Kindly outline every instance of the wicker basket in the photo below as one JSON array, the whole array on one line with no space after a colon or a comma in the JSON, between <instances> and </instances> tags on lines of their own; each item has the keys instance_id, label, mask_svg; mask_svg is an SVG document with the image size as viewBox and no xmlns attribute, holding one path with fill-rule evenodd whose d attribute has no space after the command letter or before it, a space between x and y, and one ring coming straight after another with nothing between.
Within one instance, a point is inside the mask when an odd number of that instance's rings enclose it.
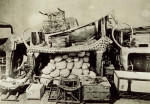
<instances>
[{"instance_id":1,"label":"wicker basket","mask_svg":"<svg viewBox=\"0 0 150 104\"><path fill-rule=\"evenodd\" d=\"M45 22L44 20L43 27L43 29L44 33L49 34L58 32L63 31L68 29L67 23L66 22L65 13L61 11L57 11L59 12L54 12L50 14L46 15L48 16L48 18Z\"/></svg>"}]
</instances>

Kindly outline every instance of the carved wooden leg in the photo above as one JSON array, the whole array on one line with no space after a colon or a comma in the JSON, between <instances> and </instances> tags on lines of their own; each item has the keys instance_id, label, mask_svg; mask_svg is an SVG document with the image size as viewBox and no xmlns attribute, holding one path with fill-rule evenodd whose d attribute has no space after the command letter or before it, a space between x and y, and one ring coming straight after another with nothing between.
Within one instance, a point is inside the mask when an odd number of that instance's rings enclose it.
<instances>
[{"instance_id":1,"label":"carved wooden leg","mask_svg":"<svg viewBox=\"0 0 150 104\"><path fill-rule=\"evenodd\" d=\"M6 51L6 74L5 72L6 76L10 76L12 73L12 54L14 54L10 51Z\"/></svg>"},{"instance_id":2,"label":"carved wooden leg","mask_svg":"<svg viewBox=\"0 0 150 104\"><path fill-rule=\"evenodd\" d=\"M2 78L2 74L1 70L2 70L0 65L0 81Z\"/></svg>"},{"instance_id":3,"label":"carved wooden leg","mask_svg":"<svg viewBox=\"0 0 150 104\"><path fill-rule=\"evenodd\" d=\"M4 99L6 99L10 96L10 92L7 92L7 93Z\"/></svg>"},{"instance_id":4,"label":"carved wooden leg","mask_svg":"<svg viewBox=\"0 0 150 104\"><path fill-rule=\"evenodd\" d=\"M15 99L16 101L19 96L19 92L17 92L15 96Z\"/></svg>"},{"instance_id":5,"label":"carved wooden leg","mask_svg":"<svg viewBox=\"0 0 150 104\"><path fill-rule=\"evenodd\" d=\"M27 77L30 79L31 83L33 79L32 76L34 68L34 59L33 54L34 53L30 52L26 55L28 55L28 58L30 69L27 75Z\"/></svg>"},{"instance_id":6,"label":"carved wooden leg","mask_svg":"<svg viewBox=\"0 0 150 104\"><path fill-rule=\"evenodd\" d=\"M127 50L123 48L122 47L121 54L121 62L124 68L124 70L128 70L128 60L129 50Z\"/></svg>"},{"instance_id":7,"label":"carved wooden leg","mask_svg":"<svg viewBox=\"0 0 150 104\"><path fill-rule=\"evenodd\" d=\"M102 55L103 55L102 51L97 50L96 53L96 71L98 76L102 76L103 75L103 71L102 70L104 69L101 69Z\"/></svg>"}]
</instances>

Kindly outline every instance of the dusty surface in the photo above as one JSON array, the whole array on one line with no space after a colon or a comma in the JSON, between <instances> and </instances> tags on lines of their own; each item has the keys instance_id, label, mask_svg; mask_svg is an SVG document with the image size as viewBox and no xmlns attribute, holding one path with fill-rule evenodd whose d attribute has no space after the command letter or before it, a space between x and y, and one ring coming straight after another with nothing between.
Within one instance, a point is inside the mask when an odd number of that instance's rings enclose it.
<instances>
[{"instance_id":1,"label":"dusty surface","mask_svg":"<svg viewBox=\"0 0 150 104\"><path fill-rule=\"evenodd\" d=\"M18 99L19 99L19 102L9 101L0 101L0 104L54 104L56 103L48 102L48 96L49 92L47 90L41 100L27 100L26 98L26 94L25 93L20 95ZM132 99L128 99L122 98L114 102L114 104L150 104L150 100L148 101L149 100L144 100ZM1 95L0 98L1 99L5 97L4 95ZM107 103L94 103L97 104L109 104ZM10 96L10 99L13 99L14 97L15 96ZM87 103L90 104L92 103Z\"/></svg>"},{"instance_id":2,"label":"dusty surface","mask_svg":"<svg viewBox=\"0 0 150 104\"><path fill-rule=\"evenodd\" d=\"M132 99L122 99L124 98L121 99L116 101L114 104L150 104L150 101L145 100L147 101L144 100Z\"/></svg>"}]
</instances>

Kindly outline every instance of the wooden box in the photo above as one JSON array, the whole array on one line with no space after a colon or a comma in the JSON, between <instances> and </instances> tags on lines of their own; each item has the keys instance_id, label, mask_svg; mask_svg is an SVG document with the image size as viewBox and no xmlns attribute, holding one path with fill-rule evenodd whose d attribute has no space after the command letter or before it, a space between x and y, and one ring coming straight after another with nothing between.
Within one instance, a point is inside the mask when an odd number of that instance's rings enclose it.
<instances>
[{"instance_id":1,"label":"wooden box","mask_svg":"<svg viewBox=\"0 0 150 104\"><path fill-rule=\"evenodd\" d=\"M114 71L114 83L116 87L119 92L131 92L146 93L150 93L150 73L146 72L138 72L122 71Z\"/></svg>"},{"instance_id":2,"label":"wooden box","mask_svg":"<svg viewBox=\"0 0 150 104\"><path fill-rule=\"evenodd\" d=\"M83 85L83 97L84 95L83 99L84 101L88 100L89 101L94 101L92 100L97 101L109 101L110 99L110 85L106 77L103 77L102 80L104 81L98 84L96 84L90 83L92 84L87 84Z\"/></svg>"},{"instance_id":3,"label":"wooden box","mask_svg":"<svg viewBox=\"0 0 150 104\"><path fill-rule=\"evenodd\" d=\"M32 84L34 83L30 84L26 90L26 95L27 99L36 99L40 100L42 97L44 93L44 89L45 89L43 84Z\"/></svg>"}]
</instances>

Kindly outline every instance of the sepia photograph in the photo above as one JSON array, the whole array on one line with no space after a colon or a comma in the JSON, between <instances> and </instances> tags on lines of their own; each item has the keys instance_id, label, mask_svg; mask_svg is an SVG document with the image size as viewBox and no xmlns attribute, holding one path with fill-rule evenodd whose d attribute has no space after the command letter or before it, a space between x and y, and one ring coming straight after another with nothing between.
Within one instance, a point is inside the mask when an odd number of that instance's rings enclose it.
<instances>
[{"instance_id":1,"label":"sepia photograph","mask_svg":"<svg viewBox=\"0 0 150 104\"><path fill-rule=\"evenodd\" d=\"M150 0L0 0L0 104L150 104Z\"/></svg>"}]
</instances>

